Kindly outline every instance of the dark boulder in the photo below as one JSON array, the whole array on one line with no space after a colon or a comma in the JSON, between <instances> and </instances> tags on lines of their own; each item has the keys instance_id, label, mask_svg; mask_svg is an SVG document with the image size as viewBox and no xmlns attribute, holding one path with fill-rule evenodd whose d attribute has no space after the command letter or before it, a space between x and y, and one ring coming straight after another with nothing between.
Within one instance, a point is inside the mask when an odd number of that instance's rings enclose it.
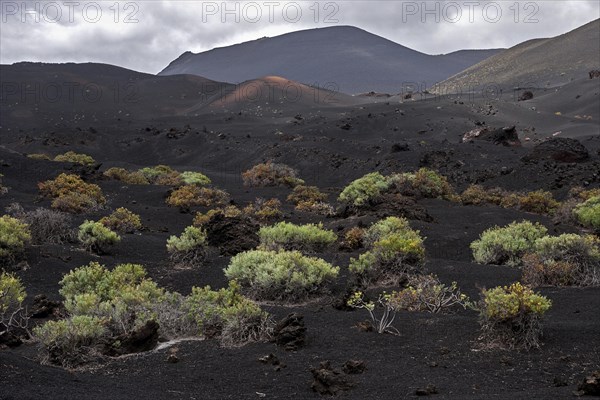
<instances>
[{"instance_id":1,"label":"dark boulder","mask_svg":"<svg viewBox=\"0 0 600 400\"><path fill-rule=\"evenodd\" d=\"M220 213L211 218L205 226L209 246L218 247L223 255L233 255L256 248L259 243L258 231L260 227L255 221L245 217L226 217Z\"/></svg>"},{"instance_id":2,"label":"dark boulder","mask_svg":"<svg viewBox=\"0 0 600 400\"><path fill-rule=\"evenodd\" d=\"M529 91L525 91L519 96L518 100L519 102L521 101L525 101L530 100L534 98L534 96L533 92Z\"/></svg>"},{"instance_id":3,"label":"dark boulder","mask_svg":"<svg viewBox=\"0 0 600 400\"><path fill-rule=\"evenodd\" d=\"M549 160L557 162L566 163L582 162L588 160L590 156L588 151L578 140L570 138L552 138L539 144L533 148L529 154L522 158L526 162L534 161Z\"/></svg>"},{"instance_id":4,"label":"dark boulder","mask_svg":"<svg viewBox=\"0 0 600 400\"><path fill-rule=\"evenodd\" d=\"M355 386L355 383L345 374L332 368L329 361L321 362L319 368L312 368L311 371L314 379L311 386L314 391L322 395L335 395L341 391L345 391L350 389Z\"/></svg>"},{"instance_id":5,"label":"dark boulder","mask_svg":"<svg viewBox=\"0 0 600 400\"><path fill-rule=\"evenodd\" d=\"M158 333L159 325L156 321L151 320L146 322L143 326L129 333L118 336L113 343L119 343L119 346L107 346L102 353L109 356L118 356L128 354L139 353L149 351L155 348L158 343L159 335Z\"/></svg>"},{"instance_id":6,"label":"dark boulder","mask_svg":"<svg viewBox=\"0 0 600 400\"><path fill-rule=\"evenodd\" d=\"M277 345L282 347L286 350L290 351L294 351L304 346L305 342L306 330L304 323L303 316L297 313L290 314L282 320L274 327L273 338Z\"/></svg>"},{"instance_id":7,"label":"dark boulder","mask_svg":"<svg viewBox=\"0 0 600 400\"><path fill-rule=\"evenodd\" d=\"M35 296L33 305L30 311L30 318L45 318L53 314L59 310L61 306L61 302L55 302L48 299L44 294Z\"/></svg>"},{"instance_id":8,"label":"dark boulder","mask_svg":"<svg viewBox=\"0 0 600 400\"><path fill-rule=\"evenodd\" d=\"M600 70L593 70L589 72L589 75L590 79L599 78L600 78Z\"/></svg>"},{"instance_id":9,"label":"dark boulder","mask_svg":"<svg viewBox=\"0 0 600 400\"><path fill-rule=\"evenodd\" d=\"M579 396L600 396L600 371L593 371L590 375L585 377L582 383L579 384L577 392L574 393Z\"/></svg>"},{"instance_id":10,"label":"dark boulder","mask_svg":"<svg viewBox=\"0 0 600 400\"><path fill-rule=\"evenodd\" d=\"M362 374L366 369L366 365L364 361L360 360L349 360L343 365L342 370L347 374Z\"/></svg>"},{"instance_id":11,"label":"dark boulder","mask_svg":"<svg viewBox=\"0 0 600 400\"><path fill-rule=\"evenodd\" d=\"M506 127L499 129L490 129L486 127L480 127L470 131L463 135L462 143L466 143L478 140L491 142L495 144L507 146L520 146L521 144L516 127L512 126L513 127Z\"/></svg>"}]
</instances>

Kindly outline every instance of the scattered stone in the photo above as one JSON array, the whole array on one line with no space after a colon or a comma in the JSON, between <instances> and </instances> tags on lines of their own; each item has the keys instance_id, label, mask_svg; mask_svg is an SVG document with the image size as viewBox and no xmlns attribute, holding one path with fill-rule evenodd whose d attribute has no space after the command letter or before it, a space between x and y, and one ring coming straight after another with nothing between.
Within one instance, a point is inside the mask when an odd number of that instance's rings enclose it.
<instances>
[{"instance_id":1,"label":"scattered stone","mask_svg":"<svg viewBox=\"0 0 600 400\"><path fill-rule=\"evenodd\" d=\"M356 324L356 327L360 330L358 331L367 332L373 332L374 330L374 328L371 322L372 321L365 320L367 321L363 321Z\"/></svg>"},{"instance_id":2,"label":"scattered stone","mask_svg":"<svg viewBox=\"0 0 600 400\"><path fill-rule=\"evenodd\" d=\"M587 376L584 378L583 382L578 385L578 390L574 393L578 396L600 396L600 370L592 372L589 376Z\"/></svg>"},{"instance_id":3,"label":"scattered stone","mask_svg":"<svg viewBox=\"0 0 600 400\"><path fill-rule=\"evenodd\" d=\"M339 127L343 130L350 130L352 127L352 125L348 123L345 124Z\"/></svg>"},{"instance_id":4,"label":"scattered stone","mask_svg":"<svg viewBox=\"0 0 600 400\"><path fill-rule=\"evenodd\" d=\"M563 163L574 163L583 162L589 159L590 156L588 151L585 146L575 139L567 138L554 137L543 142L534 147L522 160L526 162L534 161L547 160Z\"/></svg>"},{"instance_id":5,"label":"scattered stone","mask_svg":"<svg viewBox=\"0 0 600 400\"><path fill-rule=\"evenodd\" d=\"M46 295L43 294L35 296L33 305L30 312L30 318L45 318L49 316L59 309L62 303L49 300Z\"/></svg>"},{"instance_id":6,"label":"scattered stone","mask_svg":"<svg viewBox=\"0 0 600 400\"><path fill-rule=\"evenodd\" d=\"M566 378L562 376L555 376L553 380L553 385L556 387L561 387L568 386L568 382Z\"/></svg>"},{"instance_id":7,"label":"scattered stone","mask_svg":"<svg viewBox=\"0 0 600 400\"><path fill-rule=\"evenodd\" d=\"M402 152L410 151L410 148L408 144L406 143L396 143L392 145L391 149L391 153L395 153Z\"/></svg>"},{"instance_id":8,"label":"scattered stone","mask_svg":"<svg viewBox=\"0 0 600 400\"><path fill-rule=\"evenodd\" d=\"M593 70L589 72L589 75L590 79L599 78L600 78L600 70Z\"/></svg>"},{"instance_id":9,"label":"scattered stone","mask_svg":"<svg viewBox=\"0 0 600 400\"><path fill-rule=\"evenodd\" d=\"M429 384L424 388L420 388L415 391L415 394L418 396L425 396L434 394L438 394L438 392L437 388L433 385Z\"/></svg>"},{"instance_id":10,"label":"scattered stone","mask_svg":"<svg viewBox=\"0 0 600 400\"><path fill-rule=\"evenodd\" d=\"M360 360L349 360L343 365L342 369L344 373L349 374L362 374L366 369L366 365L364 361Z\"/></svg>"},{"instance_id":11,"label":"scattered stone","mask_svg":"<svg viewBox=\"0 0 600 400\"><path fill-rule=\"evenodd\" d=\"M519 102L521 101L525 101L530 100L534 98L534 96L533 92L529 91L525 91L519 96L518 100Z\"/></svg>"},{"instance_id":12,"label":"scattered stone","mask_svg":"<svg viewBox=\"0 0 600 400\"><path fill-rule=\"evenodd\" d=\"M284 368L286 367L286 365L280 362L280 361L277 356L276 356L272 353L258 359L260 362L266 364L274 366L275 371L279 371Z\"/></svg>"},{"instance_id":13,"label":"scattered stone","mask_svg":"<svg viewBox=\"0 0 600 400\"><path fill-rule=\"evenodd\" d=\"M356 385L349 377L332 368L329 361L321 362L319 368L312 368L311 371L314 379L311 386L314 391L322 395L335 395L341 391L349 390Z\"/></svg>"},{"instance_id":14,"label":"scattered stone","mask_svg":"<svg viewBox=\"0 0 600 400\"><path fill-rule=\"evenodd\" d=\"M179 361L179 359L177 355L175 354L169 354L167 358L167 362L173 364L178 363Z\"/></svg>"},{"instance_id":15,"label":"scattered stone","mask_svg":"<svg viewBox=\"0 0 600 400\"><path fill-rule=\"evenodd\" d=\"M282 347L288 351L295 351L304 346L305 344L306 329L302 315L297 313L292 313L279 322L274 329L273 337L277 345Z\"/></svg>"}]
</instances>

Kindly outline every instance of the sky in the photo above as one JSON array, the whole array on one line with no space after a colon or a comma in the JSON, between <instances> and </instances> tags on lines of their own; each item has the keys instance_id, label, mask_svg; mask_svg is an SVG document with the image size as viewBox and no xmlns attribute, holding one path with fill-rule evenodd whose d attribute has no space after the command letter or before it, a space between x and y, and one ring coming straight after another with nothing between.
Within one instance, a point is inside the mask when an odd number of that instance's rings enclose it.
<instances>
[{"instance_id":1,"label":"sky","mask_svg":"<svg viewBox=\"0 0 600 400\"><path fill-rule=\"evenodd\" d=\"M411 48L429 54L442 54L464 49L507 48L533 38L558 36L600 17L600 2L596 0L526 1L361 1L357 0L335 1L197 1L193 0L169 1L150 0L140 1L68 1L14 1L0 0L0 63L7 64L23 61L48 62L98 62L116 65L142 72L158 73L185 51L199 52L269 36L274 36L299 30L340 25L353 25Z\"/></svg>"}]
</instances>

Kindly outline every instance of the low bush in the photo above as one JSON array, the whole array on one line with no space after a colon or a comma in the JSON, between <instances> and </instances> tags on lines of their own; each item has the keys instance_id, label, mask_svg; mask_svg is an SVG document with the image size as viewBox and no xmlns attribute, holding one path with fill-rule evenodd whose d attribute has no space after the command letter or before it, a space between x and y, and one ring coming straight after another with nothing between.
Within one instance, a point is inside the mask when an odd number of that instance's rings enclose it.
<instances>
[{"instance_id":1,"label":"low bush","mask_svg":"<svg viewBox=\"0 0 600 400\"><path fill-rule=\"evenodd\" d=\"M190 185L205 186L211 184L211 180L203 174L199 172L186 171L180 174L180 178L184 185Z\"/></svg>"},{"instance_id":2,"label":"low bush","mask_svg":"<svg viewBox=\"0 0 600 400\"><path fill-rule=\"evenodd\" d=\"M177 264L188 266L196 265L206 257L207 247L207 236L205 231L200 228L189 225L179 237L175 236L171 236L167 242L167 249L170 254L171 260Z\"/></svg>"},{"instance_id":3,"label":"low bush","mask_svg":"<svg viewBox=\"0 0 600 400\"><path fill-rule=\"evenodd\" d=\"M268 162L256 165L242 174L243 181L245 186L254 187L283 186L293 187L304 184L304 181L298 178L296 170L284 164L271 163L273 162Z\"/></svg>"},{"instance_id":4,"label":"low bush","mask_svg":"<svg viewBox=\"0 0 600 400\"><path fill-rule=\"evenodd\" d=\"M84 165L92 165L97 162L89 155L76 153L72 151L69 151L61 155L57 155L54 159L54 161L59 162L67 162L79 164Z\"/></svg>"},{"instance_id":5,"label":"low bush","mask_svg":"<svg viewBox=\"0 0 600 400\"><path fill-rule=\"evenodd\" d=\"M31 234L28 225L15 218L5 215L0 218L0 267L9 266L13 263L21 259L24 255L25 247L31 240Z\"/></svg>"},{"instance_id":6,"label":"low bush","mask_svg":"<svg viewBox=\"0 0 600 400\"><path fill-rule=\"evenodd\" d=\"M338 199L341 202L350 207L359 208L371 204L379 198L389 187L388 180L378 172L374 172L366 175L352 182L343 190Z\"/></svg>"},{"instance_id":7,"label":"low bush","mask_svg":"<svg viewBox=\"0 0 600 400\"><path fill-rule=\"evenodd\" d=\"M295 204L295 209L299 211L314 213L327 216L335 214L334 208L326 202L328 196L320 192L316 186L307 186L301 185L295 187L292 194L288 196L287 200Z\"/></svg>"},{"instance_id":8,"label":"low bush","mask_svg":"<svg viewBox=\"0 0 600 400\"><path fill-rule=\"evenodd\" d=\"M515 283L509 286L499 287L482 291L482 299L479 304L480 314L480 321L482 332L482 338L487 346L500 346L512 348L523 348L527 349L540 346L540 340L542 333L541 320L546 311L551 307L552 303L549 299L536 293L530 288L519 283Z\"/></svg>"},{"instance_id":9,"label":"low bush","mask_svg":"<svg viewBox=\"0 0 600 400\"><path fill-rule=\"evenodd\" d=\"M250 204L244 208L243 212L247 215L255 218L262 223L266 223L280 218L284 215L281 210L281 202L277 199L273 198L268 200L261 198L257 198L254 203Z\"/></svg>"},{"instance_id":10,"label":"low bush","mask_svg":"<svg viewBox=\"0 0 600 400\"><path fill-rule=\"evenodd\" d=\"M44 325L34 328L34 335L39 342L44 352L43 362L47 362L68 368L72 368L93 360L98 356L98 352L94 347L107 336L107 329L105 328L104 321L96 317L82 315L73 317L68 319L56 321L48 321Z\"/></svg>"},{"instance_id":11,"label":"low bush","mask_svg":"<svg viewBox=\"0 0 600 400\"><path fill-rule=\"evenodd\" d=\"M398 292L391 293L390 302L393 303L395 309L400 310L437 313L450 311L455 306L459 306L465 309L470 306L468 296L462 294L455 281L449 286L441 283L435 275L415 275L408 278L408 287Z\"/></svg>"},{"instance_id":12,"label":"low bush","mask_svg":"<svg viewBox=\"0 0 600 400\"><path fill-rule=\"evenodd\" d=\"M181 182L180 177L180 173L172 168L168 166L164 165L158 165L154 167L147 167L143 168L138 171L140 173L147 179L149 183L158 185L173 186L178 186Z\"/></svg>"},{"instance_id":13,"label":"low bush","mask_svg":"<svg viewBox=\"0 0 600 400\"><path fill-rule=\"evenodd\" d=\"M26 330L28 323L28 317L24 303L27 296L23 285L19 278L11 274L5 273L0 273L0 337L9 333L14 330Z\"/></svg>"},{"instance_id":14,"label":"low bush","mask_svg":"<svg viewBox=\"0 0 600 400\"><path fill-rule=\"evenodd\" d=\"M19 219L28 225L31 236L32 242L38 244L50 243L55 244L61 244L69 241L74 238L74 232L72 228L72 219L70 215L65 213L44 208L38 208L32 211L26 212L21 205L17 203L13 203L5 210L12 216Z\"/></svg>"},{"instance_id":15,"label":"low bush","mask_svg":"<svg viewBox=\"0 0 600 400\"><path fill-rule=\"evenodd\" d=\"M116 210L109 216L101 218L99 222L103 225L111 230L121 233L133 233L142 229L142 225L140 216L125 208L121 207Z\"/></svg>"},{"instance_id":16,"label":"low bush","mask_svg":"<svg viewBox=\"0 0 600 400\"><path fill-rule=\"evenodd\" d=\"M28 154L27 157L28 158L35 160L51 161L52 160L50 156L46 154L42 153L30 153L32 154Z\"/></svg>"},{"instance_id":17,"label":"low bush","mask_svg":"<svg viewBox=\"0 0 600 400\"><path fill-rule=\"evenodd\" d=\"M364 244L364 240L365 230L359 227L353 227L344 233L344 238L342 244L346 249L355 250L361 248Z\"/></svg>"},{"instance_id":18,"label":"low bush","mask_svg":"<svg viewBox=\"0 0 600 400\"><path fill-rule=\"evenodd\" d=\"M573 285L582 286L600 285L600 239L592 236L583 236L575 234L564 234L556 237L546 236L536 241L532 253L524 256L523 281L529 285L538 286L542 285L565 286Z\"/></svg>"},{"instance_id":19,"label":"low bush","mask_svg":"<svg viewBox=\"0 0 600 400\"><path fill-rule=\"evenodd\" d=\"M586 227L591 228L600 233L600 196L589 197L584 203L578 205L574 208L573 213L578 222L582 225Z\"/></svg>"},{"instance_id":20,"label":"low bush","mask_svg":"<svg viewBox=\"0 0 600 400\"><path fill-rule=\"evenodd\" d=\"M425 258L425 250L422 237L419 232L411 229L404 219L390 217L373 225L366 231L364 241L369 247L368 251L360 255L358 259L350 259L349 271L353 273L358 284L362 286L367 286L371 284L381 284L386 285L399 283L410 275L421 272Z\"/></svg>"},{"instance_id":21,"label":"low bush","mask_svg":"<svg viewBox=\"0 0 600 400\"><path fill-rule=\"evenodd\" d=\"M551 192L540 190L537 191L532 192L519 196L519 208L524 211L540 214L546 214L551 215L557 210L561 203L555 200Z\"/></svg>"},{"instance_id":22,"label":"low bush","mask_svg":"<svg viewBox=\"0 0 600 400\"><path fill-rule=\"evenodd\" d=\"M445 197L453 194L455 192L448 182L446 177L432 170L425 168L421 168L414 174L414 178L412 182L413 188L417 190L423 198L436 198Z\"/></svg>"},{"instance_id":23,"label":"low bush","mask_svg":"<svg viewBox=\"0 0 600 400\"><path fill-rule=\"evenodd\" d=\"M195 216L193 222L193 226L199 227L203 226L209 222L214 217L218 215L222 215L226 218L233 218L240 217L243 213L239 208L233 205L227 206L227 207L210 210L206 213L202 213L198 212Z\"/></svg>"},{"instance_id":24,"label":"low bush","mask_svg":"<svg viewBox=\"0 0 600 400\"><path fill-rule=\"evenodd\" d=\"M149 183L148 179L141 172L137 171L132 172L123 168L113 167L104 172L103 175L108 178L120 181L127 184L136 185L148 185Z\"/></svg>"},{"instance_id":25,"label":"low bush","mask_svg":"<svg viewBox=\"0 0 600 400\"><path fill-rule=\"evenodd\" d=\"M491 228L483 232L478 240L475 241L470 245L475 261L481 264L490 264L516 266L521 265L523 256L532 250L536 241L547 234L547 229L538 223L534 224L528 221L524 221L519 223L514 222L505 227L497 227Z\"/></svg>"},{"instance_id":26,"label":"low bush","mask_svg":"<svg viewBox=\"0 0 600 400\"><path fill-rule=\"evenodd\" d=\"M84 245L87 250L100 254L104 254L110 246L117 244L121 239L119 235L103 225L102 223L87 220L82 224L80 225L78 233L78 240Z\"/></svg>"},{"instance_id":27,"label":"low bush","mask_svg":"<svg viewBox=\"0 0 600 400\"><path fill-rule=\"evenodd\" d=\"M185 185L173 191L169 196L166 201L169 206L178 207L183 210L188 210L192 207L201 206L207 207L218 206L224 206L229 202L230 198L228 193L222 190L195 186L196 185Z\"/></svg>"},{"instance_id":28,"label":"low bush","mask_svg":"<svg viewBox=\"0 0 600 400\"><path fill-rule=\"evenodd\" d=\"M460 201L465 205L478 205L489 204L500 205L502 201L506 194L506 192L501 189L497 188L485 188L479 185L471 185L462 193L460 197Z\"/></svg>"},{"instance_id":29,"label":"low bush","mask_svg":"<svg viewBox=\"0 0 600 400\"><path fill-rule=\"evenodd\" d=\"M395 303L391 301L392 295L384 293L379 295L376 301L367 301L363 293L359 291L354 293L347 301L347 305L352 308L365 309L369 314L373 327L379 334L388 333L396 335L401 334L393 325L397 311ZM379 316L376 310L379 305L383 310Z\"/></svg>"},{"instance_id":30,"label":"low bush","mask_svg":"<svg viewBox=\"0 0 600 400\"><path fill-rule=\"evenodd\" d=\"M198 331L206 337L220 336L221 342L227 346L232 346L265 339L270 336L272 329L272 323L268 313L262 310L259 305L243 296L240 291L240 286L233 280L227 288L223 288L217 291L212 290L209 286L202 288L194 287L187 301L190 315L196 323Z\"/></svg>"},{"instance_id":31,"label":"low bush","mask_svg":"<svg viewBox=\"0 0 600 400\"><path fill-rule=\"evenodd\" d=\"M328 283L337 277L340 269L319 258L306 257L297 251L273 251L255 250L238 254L232 258L230 263L225 272L226 276L231 280L236 280L247 293L254 299L264 300L299 301L311 296L323 293Z\"/></svg>"},{"instance_id":32,"label":"low bush","mask_svg":"<svg viewBox=\"0 0 600 400\"><path fill-rule=\"evenodd\" d=\"M61 211L77 213L85 212L98 207L106 202L100 187L94 184L85 183L78 175L66 174L63 173L53 180L39 183L38 186L42 195L53 199L52 207Z\"/></svg>"},{"instance_id":33,"label":"low bush","mask_svg":"<svg viewBox=\"0 0 600 400\"><path fill-rule=\"evenodd\" d=\"M261 228L259 232L259 236L262 250L296 250L310 252L318 252L322 251L337 240L337 235L331 231L323 229L323 224L314 225L316 224L297 225L286 222L281 222L275 225Z\"/></svg>"}]
</instances>

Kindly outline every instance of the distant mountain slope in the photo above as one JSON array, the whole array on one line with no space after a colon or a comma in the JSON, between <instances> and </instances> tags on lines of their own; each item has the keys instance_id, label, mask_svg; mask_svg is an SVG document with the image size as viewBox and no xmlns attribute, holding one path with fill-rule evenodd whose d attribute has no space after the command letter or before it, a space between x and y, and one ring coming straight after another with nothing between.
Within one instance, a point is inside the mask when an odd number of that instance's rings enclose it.
<instances>
[{"instance_id":1,"label":"distant mountain slope","mask_svg":"<svg viewBox=\"0 0 600 400\"><path fill-rule=\"evenodd\" d=\"M355 27L339 26L326 28L305 30L257 40L195 54L186 51L158 75L195 74L219 81L237 83L265 76L280 76L309 85L332 88L336 87L341 92L353 94L373 91L380 92L397 93L401 91L404 83L418 82L430 85L440 81L496 53L501 50L475 50L435 56L424 54Z\"/></svg>"},{"instance_id":2,"label":"distant mountain slope","mask_svg":"<svg viewBox=\"0 0 600 400\"><path fill-rule=\"evenodd\" d=\"M68 122L78 121L83 126L94 123L99 120L111 120L136 118L145 119L184 114L192 106L198 108L200 104L208 104L232 89L233 85L209 80L196 75L158 76L138 72L110 65L93 63L75 64L18 63L11 65L0 65L0 80L2 91L0 98L0 112L3 122L17 120L24 125L36 125L53 126Z\"/></svg>"},{"instance_id":3,"label":"distant mountain slope","mask_svg":"<svg viewBox=\"0 0 600 400\"><path fill-rule=\"evenodd\" d=\"M497 85L502 88L527 87L541 88L558 86L583 77L592 69L600 69L600 20L595 20L573 31L553 38L531 40L520 44L483 61L448 79L433 88L434 93L452 93L481 87L485 85Z\"/></svg>"}]
</instances>

